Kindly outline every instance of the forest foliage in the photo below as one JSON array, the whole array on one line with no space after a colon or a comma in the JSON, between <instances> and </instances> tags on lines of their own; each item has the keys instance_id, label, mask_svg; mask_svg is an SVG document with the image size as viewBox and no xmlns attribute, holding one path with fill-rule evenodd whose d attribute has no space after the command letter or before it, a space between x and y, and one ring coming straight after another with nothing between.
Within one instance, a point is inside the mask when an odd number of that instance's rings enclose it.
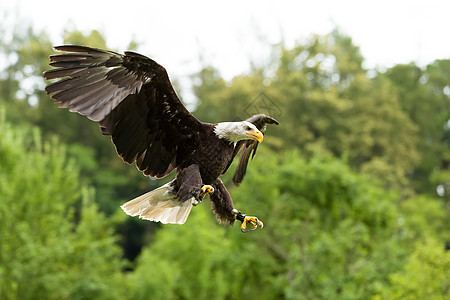
<instances>
[{"instance_id":1,"label":"forest foliage","mask_svg":"<svg viewBox=\"0 0 450 300\"><path fill-rule=\"evenodd\" d=\"M232 187L230 174L223 176L238 209L262 218L265 228L246 234L216 222L208 201L193 209L187 223L181 226L156 224L127 217L117 208L122 203L165 182L147 178L118 158L109 138L101 135L97 125L80 116L58 108L43 91L45 83L40 74L47 69L52 43L45 33L17 28L9 41L0 41L0 131L0 299L235 299L255 297L262 299L447 299L450 295L450 252L446 250L450 241L450 60L437 60L426 66L411 64L394 66L385 70L364 69L364 58L350 37L337 30L325 35L314 35L291 48L275 45L272 60L226 82L213 66L206 66L193 75L193 90L198 102L193 114L202 120L213 122L246 118L256 112L268 114L280 120L280 126L270 128L241 186ZM107 48L107 43L99 32L66 31L63 42ZM130 40L130 49L139 46Z\"/></svg>"}]
</instances>

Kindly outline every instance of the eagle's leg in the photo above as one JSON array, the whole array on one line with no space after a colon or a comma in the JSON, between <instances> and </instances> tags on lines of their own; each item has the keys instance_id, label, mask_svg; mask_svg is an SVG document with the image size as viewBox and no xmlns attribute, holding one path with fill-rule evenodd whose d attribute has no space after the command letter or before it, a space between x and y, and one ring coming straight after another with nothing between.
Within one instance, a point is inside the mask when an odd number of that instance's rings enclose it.
<instances>
[{"instance_id":1,"label":"eagle's leg","mask_svg":"<svg viewBox=\"0 0 450 300\"><path fill-rule=\"evenodd\" d=\"M214 192L214 187L213 187L210 185L204 185L198 190L191 191L194 196L194 198L193 205L196 206L202 201L207 194L208 194L212 195Z\"/></svg>"},{"instance_id":2,"label":"eagle's leg","mask_svg":"<svg viewBox=\"0 0 450 300\"><path fill-rule=\"evenodd\" d=\"M259 226L261 230L264 226L263 222L258 219L257 217L249 216L246 215L241 213L241 212L234 209L232 213L236 215L236 220L238 220L242 222L241 227L241 231L244 232L244 233L250 231L248 230L247 229L247 224L249 224L253 227L249 230L254 230Z\"/></svg>"},{"instance_id":3,"label":"eagle's leg","mask_svg":"<svg viewBox=\"0 0 450 300\"><path fill-rule=\"evenodd\" d=\"M217 179L212 185L214 186L215 190L214 194L211 197L212 207L215 214L219 221L233 225L236 220L240 221L242 222L241 229L242 232L247 232L247 223L252 227L251 230L255 230L258 226L263 229L263 223L259 219L255 217L247 216L234 208L234 205L231 197L229 193L221 180L222 179Z\"/></svg>"},{"instance_id":4,"label":"eagle's leg","mask_svg":"<svg viewBox=\"0 0 450 300\"><path fill-rule=\"evenodd\" d=\"M178 197L182 202L190 200L194 206L198 205L204 198L208 194L212 195L214 192L213 186L209 185L205 185L202 180L198 165L193 164L181 170L180 170L177 176L176 183L179 188L177 194Z\"/></svg>"}]
</instances>

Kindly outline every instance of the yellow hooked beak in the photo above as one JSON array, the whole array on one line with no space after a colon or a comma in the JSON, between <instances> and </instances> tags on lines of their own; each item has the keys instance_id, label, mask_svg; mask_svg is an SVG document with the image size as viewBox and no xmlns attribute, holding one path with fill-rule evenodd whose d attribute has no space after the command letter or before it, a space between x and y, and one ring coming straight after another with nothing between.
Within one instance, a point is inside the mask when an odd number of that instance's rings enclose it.
<instances>
[{"instance_id":1,"label":"yellow hooked beak","mask_svg":"<svg viewBox=\"0 0 450 300\"><path fill-rule=\"evenodd\" d=\"M246 132L246 134L250 136L252 139L257 140L260 144L263 140L263 134L259 131L253 131L249 132Z\"/></svg>"}]
</instances>

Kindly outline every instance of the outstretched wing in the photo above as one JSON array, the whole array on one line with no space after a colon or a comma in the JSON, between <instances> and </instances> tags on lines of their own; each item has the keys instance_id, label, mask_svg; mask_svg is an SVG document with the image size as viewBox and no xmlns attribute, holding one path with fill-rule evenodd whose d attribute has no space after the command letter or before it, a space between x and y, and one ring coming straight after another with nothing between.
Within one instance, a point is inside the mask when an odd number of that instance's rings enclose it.
<instances>
[{"instance_id":1,"label":"outstretched wing","mask_svg":"<svg viewBox=\"0 0 450 300\"><path fill-rule=\"evenodd\" d=\"M240 152L239 160L233 179L233 183L237 185L241 183L246 173L248 162L251 155L252 159L256 153L258 142L254 140L243 140L238 142L235 148L234 155L236 155ZM264 134L267 124L274 124L278 125L280 123L273 118L262 114L257 114L245 120L252 123Z\"/></svg>"},{"instance_id":2,"label":"outstretched wing","mask_svg":"<svg viewBox=\"0 0 450 300\"><path fill-rule=\"evenodd\" d=\"M110 135L118 153L124 161L130 164L135 162L138 169L148 176L164 177L191 155L199 144L201 134L204 132L206 124L199 121L184 107L174 90L165 69L153 60L137 53L127 52L123 55L110 51L81 46L67 45L55 47L55 50L69 52L50 56L50 65L56 68L43 73L46 79L63 78L50 84L45 89L49 95L59 103L60 107L70 107L70 111L78 112L99 123L103 134Z\"/></svg>"}]
</instances>

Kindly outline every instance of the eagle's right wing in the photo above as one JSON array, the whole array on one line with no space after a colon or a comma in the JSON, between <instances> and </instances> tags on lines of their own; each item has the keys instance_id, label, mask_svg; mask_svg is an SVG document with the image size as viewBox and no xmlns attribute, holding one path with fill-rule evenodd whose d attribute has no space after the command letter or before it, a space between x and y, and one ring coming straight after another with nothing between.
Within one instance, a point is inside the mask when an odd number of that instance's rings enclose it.
<instances>
[{"instance_id":1,"label":"eagle's right wing","mask_svg":"<svg viewBox=\"0 0 450 300\"><path fill-rule=\"evenodd\" d=\"M130 164L134 162L140 171L149 176L164 177L191 155L199 144L200 136L208 125L197 120L182 104L175 92L165 69L150 58L133 52L127 52L123 55L110 51L81 46L66 45L55 47L55 50L69 52L50 56L50 65L56 68L43 73L46 79L62 78L46 87L47 93L63 107L70 107L70 111L75 111L99 123L103 134L110 135L118 153L124 161Z\"/></svg>"}]
</instances>

